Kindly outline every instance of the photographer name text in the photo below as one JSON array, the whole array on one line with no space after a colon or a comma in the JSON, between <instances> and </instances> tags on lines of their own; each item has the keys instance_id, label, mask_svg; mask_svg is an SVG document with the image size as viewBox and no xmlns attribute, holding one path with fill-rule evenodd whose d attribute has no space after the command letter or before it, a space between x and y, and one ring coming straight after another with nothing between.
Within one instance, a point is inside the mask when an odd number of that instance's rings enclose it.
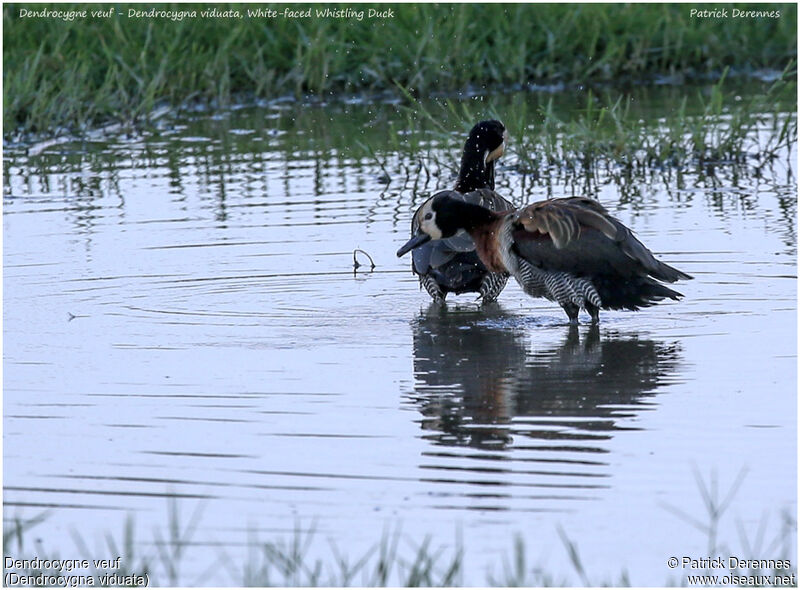
<instances>
[{"instance_id":1,"label":"photographer name text","mask_svg":"<svg viewBox=\"0 0 800 590\"><path fill-rule=\"evenodd\" d=\"M781 17L781 10L744 10L736 8L729 9L727 8L703 9L692 8L690 11L690 18L710 18L715 19L734 18L771 18L776 19Z\"/></svg>"}]
</instances>

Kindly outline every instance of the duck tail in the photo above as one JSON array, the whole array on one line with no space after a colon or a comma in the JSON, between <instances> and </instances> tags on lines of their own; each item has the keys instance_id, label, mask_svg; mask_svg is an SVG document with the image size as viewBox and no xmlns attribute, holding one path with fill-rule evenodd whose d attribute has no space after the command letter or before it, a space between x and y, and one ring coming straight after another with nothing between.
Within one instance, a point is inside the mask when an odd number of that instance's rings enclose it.
<instances>
[{"instance_id":1,"label":"duck tail","mask_svg":"<svg viewBox=\"0 0 800 590\"><path fill-rule=\"evenodd\" d=\"M694 277L660 261L656 261L657 263L656 272L651 272L652 276L660 280L671 283L680 280L690 280Z\"/></svg>"},{"instance_id":2,"label":"duck tail","mask_svg":"<svg viewBox=\"0 0 800 590\"><path fill-rule=\"evenodd\" d=\"M592 282L597 290L603 304L602 308L636 310L640 308L651 306L665 299L679 300L684 295L648 277L637 277L622 281L617 278L600 276L592 278Z\"/></svg>"},{"instance_id":3,"label":"duck tail","mask_svg":"<svg viewBox=\"0 0 800 590\"><path fill-rule=\"evenodd\" d=\"M641 263L650 276L661 281L671 283L681 280L691 280L693 277L675 268L656 259L652 252L648 249L635 237L631 231L619 222L615 220L618 233L617 241L627 256Z\"/></svg>"}]
</instances>

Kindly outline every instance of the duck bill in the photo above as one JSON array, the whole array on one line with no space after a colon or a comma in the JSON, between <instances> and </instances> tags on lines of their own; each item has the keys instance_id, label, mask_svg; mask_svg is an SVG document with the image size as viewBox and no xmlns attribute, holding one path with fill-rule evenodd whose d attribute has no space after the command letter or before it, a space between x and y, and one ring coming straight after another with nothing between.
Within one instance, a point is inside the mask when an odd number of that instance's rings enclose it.
<instances>
[{"instance_id":1,"label":"duck bill","mask_svg":"<svg viewBox=\"0 0 800 590\"><path fill-rule=\"evenodd\" d=\"M401 257L413 249L431 240L431 236L427 234L423 233L418 233L413 237L404 245L397 251L397 256Z\"/></svg>"}]
</instances>

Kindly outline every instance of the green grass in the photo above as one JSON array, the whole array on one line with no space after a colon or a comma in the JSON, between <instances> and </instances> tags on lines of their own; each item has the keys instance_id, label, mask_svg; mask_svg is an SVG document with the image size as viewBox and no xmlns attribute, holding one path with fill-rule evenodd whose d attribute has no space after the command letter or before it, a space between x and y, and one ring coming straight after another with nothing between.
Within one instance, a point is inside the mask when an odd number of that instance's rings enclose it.
<instances>
[{"instance_id":1,"label":"green grass","mask_svg":"<svg viewBox=\"0 0 800 590\"><path fill-rule=\"evenodd\" d=\"M656 117L642 112L637 103L637 97L613 91L587 92L579 108L565 111L551 98L535 107L525 101L515 101L501 109L463 102L445 100L429 103L417 101L407 94L409 118L423 118L444 137L452 126L460 128L459 136L463 136L476 121L489 115L503 120L511 135L509 153L518 172L531 175L534 179L559 173L574 177L591 174L599 168L614 173L642 177L665 167L682 169L721 165L747 165L755 170L769 164L795 142L797 137L797 116L793 113L797 92L795 65L790 64L781 77L763 91L742 99L737 90L726 88L726 70L715 84L704 87L688 87L681 99Z\"/></svg>"},{"instance_id":2,"label":"green grass","mask_svg":"<svg viewBox=\"0 0 800 590\"><path fill-rule=\"evenodd\" d=\"M353 5L357 10L392 9L393 19L282 18L246 18L247 4L226 6L241 11L242 19L200 18L201 5L154 5L161 10L198 10L198 17L179 20L127 18L128 4L116 5L113 17L66 20L50 18L20 18L20 9L98 9L97 5L4 4L4 133L7 138L16 133L73 131L103 122L145 118L160 103L175 106L192 99L223 107L242 96L270 98L285 94L292 95L394 91L398 85L417 95L453 91L475 86L490 90L531 83L622 82L667 76L676 82L699 76L719 77L726 66L740 73L765 68L782 69L796 57L796 4L759 4L748 8L780 11L780 18L690 18L690 5L635 4L631 5L481 5Z\"/></svg>"},{"instance_id":3,"label":"green grass","mask_svg":"<svg viewBox=\"0 0 800 590\"><path fill-rule=\"evenodd\" d=\"M487 570L486 580L464 580L465 548L458 534L454 543L439 545L428 536L418 540L402 534L399 525L393 530L385 530L380 541L364 553L353 557L329 539L327 555L320 548L314 524L304 529L297 521L294 530L288 537L264 542L252 535L241 554L230 555L223 547L217 560L206 564L207 571L189 570L184 563L200 518L199 506L187 519L174 499L167 504L168 523L165 534L155 530L151 553L142 554L136 538L133 520L128 516L119 540L107 533L104 545L92 551L77 532L72 533L77 552L61 554L37 541L30 545L31 530L47 518L44 513L27 520L16 518L8 520L4 530L4 555L17 559L29 559L34 555L42 559L92 559L121 556L121 570L75 570L74 575L93 575L100 586L104 574L115 573L119 576L146 576L150 585L207 585L209 573L223 571L229 576L232 586L328 587L363 586L447 587L485 583L493 587L533 587L573 585L576 581L585 586L628 586L632 583L624 569L615 579L600 579L593 575L581 558L580 545L559 526L556 533L572 567L572 572L553 572L542 568L541 560L526 551L524 538L518 534L509 537L510 551L502 556L498 564L482 564ZM695 467L694 474L705 514L698 516L670 503L660 505L698 531L707 542L707 556L733 556L750 559L790 560L795 553L797 525L787 508L780 513L778 525L768 530L764 517L755 531L746 529L737 521L739 541L736 545L719 540L720 527L746 474L742 469L726 490L720 490L718 478L714 471L706 481ZM700 574L750 576L762 575L779 576L796 575L796 567L793 563L791 569L757 570L673 570L679 579L667 579L667 585L686 584L685 574ZM59 575L57 570L7 568L4 573L14 572L26 576L42 574ZM684 544L688 546L692 539L687 533Z\"/></svg>"}]
</instances>

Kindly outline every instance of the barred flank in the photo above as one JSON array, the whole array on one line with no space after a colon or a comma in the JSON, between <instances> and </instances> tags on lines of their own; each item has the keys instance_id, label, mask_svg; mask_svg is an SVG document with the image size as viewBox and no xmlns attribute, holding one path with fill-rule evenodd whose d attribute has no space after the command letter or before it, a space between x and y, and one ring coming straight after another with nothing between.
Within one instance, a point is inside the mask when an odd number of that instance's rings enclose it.
<instances>
[{"instance_id":1,"label":"barred flank","mask_svg":"<svg viewBox=\"0 0 800 590\"><path fill-rule=\"evenodd\" d=\"M546 271L535 267L523 259L520 259L518 278L525 291L531 296L544 297L561 305L572 304L585 309L587 304L602 308L602 301L593 284L587 279L576 277L564 272Z\"/></svg>"},{"instance_id":2,"label":"barred flank","mask_svg":"<svg viewBox=\"0 0 800 590\"><path fill-rule=\"evenodd\" d=\"M479 291L480 295L485 303L492 302L497 298L504 288L508 280L508 275L503 273L488 273L482 282Z\"/></svg>"}]
</instances>

